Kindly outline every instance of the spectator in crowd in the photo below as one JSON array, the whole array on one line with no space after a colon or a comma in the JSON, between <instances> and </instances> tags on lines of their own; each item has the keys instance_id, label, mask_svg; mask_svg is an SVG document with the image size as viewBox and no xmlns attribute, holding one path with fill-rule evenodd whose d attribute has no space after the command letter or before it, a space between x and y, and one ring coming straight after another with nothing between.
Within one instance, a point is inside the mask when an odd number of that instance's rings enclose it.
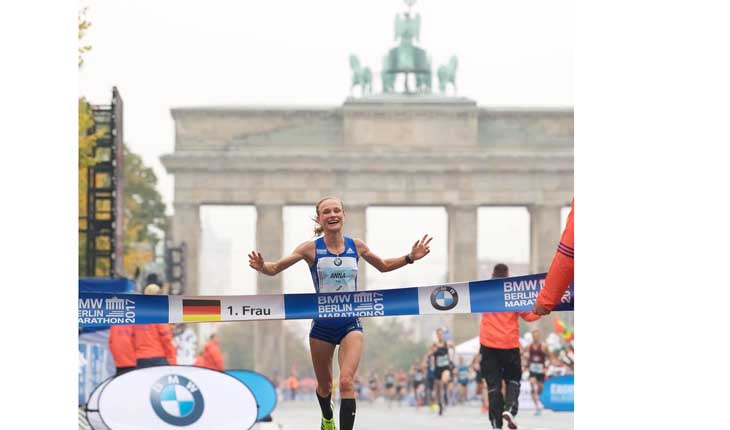
<instances>
[{"instance_id":1,"label":"spectator in crowd","mask_svg":"<svg viewBox=\"0 0 730 430\"><path fill-rule=\"evenodd\" d=\"M289 390L290 394L290 398L292 401L296 400L296 395L299 388L299 382L296 374L296 370L292 368L290 376L287 381L287 383Z\"/></svg>"},{"instance_id":2,"label":"spectator in crowd","mask_svg":"<svg viewBox=\"0 0 730 430\"><path fill-rule=\"evenodd\" d=\"M197 336L189 324L180 323L182 324L175 324L173 328L173 342L176 348L177 365L193 365L196 359L197 340Z\"/></svg>"},{"instance_id":3,"label":"spectator in crowd","mask_svg":"<svg viewBox=\"0 0 730 430\"><path fill-rule=\"evenodd\" d=\"M110 328L109 341L109 349L113 359L116 368L116 372L115 376L119 376L136 368L136 355L133 336L134 334L133 326L129 325L115 325Z\"/></svg>"},{"instance_id":4,"label":"spectator in crowd","mask_svg":"<svg viewBox=\"0 0 730 430\"><path fill-rule=\"evenodd\" d=\"M207 341L203 351L196 359L194 365L199 367L203 367L221 371L224 371L224 358L215 334L211 334L208 341Z\"/></svg>"},{"instance_id":5,"label":"spectator in crowd","mask_svg":"<svg viewBox=\"0 0 730 430\"><path fill-rule=\"evenodd\" d=\"M172 331L169 324L145 324L143 325L133 325L133 332L134 346L136 354L136 367L141 368L165 365L174 365L177 363L176 356L176 349L172 340ZM144 295L157 295L160 291L160 287L155 284L145 286Z\"/></svg>"}]
</instances>

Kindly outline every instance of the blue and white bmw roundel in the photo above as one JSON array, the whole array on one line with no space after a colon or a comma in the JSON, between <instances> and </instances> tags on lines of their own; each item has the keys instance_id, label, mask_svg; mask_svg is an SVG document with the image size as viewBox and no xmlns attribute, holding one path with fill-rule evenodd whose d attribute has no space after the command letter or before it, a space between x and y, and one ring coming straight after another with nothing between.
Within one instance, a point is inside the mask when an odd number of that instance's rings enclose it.
<instances>
[{"instance_id":1,"label":"blue and white bmw roundel","mask_svg":"<svg viewBox=\"0 0 730 430\"><path fill-rule=\"evenodd\" d=\"M453 309L458 303L458 294L456 290L452 287L448 286L440 286L433 290L431 294L431 303L434 308L443 311Z\"/></svg>"},{"instance_id":2,"label":"blue and white bmw roundel","mask_svg":"<svg viewBox=\"0 0 730 430\"><path fill-rule=\"evenodd\" d=\"M150 401L153 408L158 417L167 423L178 426L186 426L195 422L200 418L204 410L205 404L203 396L199 389L194 382L180 375L171 374L162 377L153 385L150 391Z\"/></svg>"},{"instance_id":3,"label":"blue and white bmw roundel","mask_svg":"<svg viewBox=\"0 0 730 430\"><path fill-rule=\"evenodd\" d=\"M191 366L158 366L131 371L113 379L104 387L99 396L98 405L99 415L107 427L116 430L152 428L161 429L204 429L237 430L249 428L256 422L258 410L257 403L251 390L243 383L234 377L222 372Z\"/></svg>"}]
</instances>

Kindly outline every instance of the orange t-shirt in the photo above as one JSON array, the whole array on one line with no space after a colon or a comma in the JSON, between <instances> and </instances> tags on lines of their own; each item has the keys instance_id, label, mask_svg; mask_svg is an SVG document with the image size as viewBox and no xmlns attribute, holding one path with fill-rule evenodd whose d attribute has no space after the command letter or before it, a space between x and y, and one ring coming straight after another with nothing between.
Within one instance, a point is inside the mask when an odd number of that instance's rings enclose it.
<instances>
[{"instance_id":1,"label":"orange t-shirt","mask_svg":"<svg viewBox=\"0 0 730 430\"><path fill-rule=\"evenodd\" d=\"M109 342L109 349L116 367L132 367L136 366L136 357L133 336L133 327L128 325L119 325L110 327Z\"/></svg>"},{"instance_id":2,"label":"orange t-shirt","mask_svg":"<svg viewBox=\"0 0 730 430\"><path fill-rule=\"evenodd\" d=\"M531 312L526 312L511 312L489 313L482 313L480 328L480 344L491 348L504 349L508 349L519 348L519 327L518 316L529 322L534 321L541 317Z\"/></svg>"},{"instance_id":3,"label":"orange t-shirt","mask_svg":"<svg viewBox=\"0 0 730 430\"><path fill-rule=\"evenodd\" d=\"M571 204L571 209L559 245L548 272L546 276L544 288L540 292L537 299L538 304L539 303L551 311L558 303L574 278L574 200Z\"/></svg>"},{"instance_id":4,"label":"orange t-shirt","mask_svg":"<svg viewBox=\"0 0 730 430\"><path fill-rule=\"evenodd\" d=\"M222 353L218 343L214 340L209 340L206 344L203 353L199 356L197 358L194 364L195 366L204 367L221 371L224 371L224 362Z\"/></svg>"},{"instance_id":5,"label":"orange t-shirt","mask_svg":"<svg viewBox=\"0 0 730 430\"><path fill-rule=\"evenodd\" d=\"M289 379L289 388L292 389L298 389L298 385L299 386L298 380L295 376L291 376Z\"/></svg>"},{"instance_id":6,"label":"orange t-shirt","mask_svg":"<svg viewBox=\"0 0 730 430\"><path fill-rule=\"evenodd\" d=\"M147 358L166 357L170 365L176 364L176 350L172 341L172 330L168 324L147 324L143 325L133 325L134 335L134 342L137 358Z\"/></svg>"}]
</instances>

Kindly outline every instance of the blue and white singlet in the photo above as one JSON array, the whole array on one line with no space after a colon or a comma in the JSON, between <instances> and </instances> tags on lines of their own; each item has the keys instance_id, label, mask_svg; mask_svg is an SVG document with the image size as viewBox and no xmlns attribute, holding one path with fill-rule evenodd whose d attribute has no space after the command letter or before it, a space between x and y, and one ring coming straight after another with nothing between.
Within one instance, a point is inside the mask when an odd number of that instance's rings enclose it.
<instances>
[{"instance_id":1,"label":"blue and white singlet","mask_svg":"<svg viewBox=\"0 0 730 430\"><path fill-rule=\"evenodd\" d=\"M318 293L327 293L350 292L357 290L357 280L359 256L353 239L344 236L345 248L343 253L339 255L333 254L328 250L323 237L315 239L315 259L310 271L315 288ZM330 318L314 319L311 334L316 334L317 328L328 329L345 328L351 326L361 329L359 319L355 317L347 318Z\"/></svg>"}]
</instances>

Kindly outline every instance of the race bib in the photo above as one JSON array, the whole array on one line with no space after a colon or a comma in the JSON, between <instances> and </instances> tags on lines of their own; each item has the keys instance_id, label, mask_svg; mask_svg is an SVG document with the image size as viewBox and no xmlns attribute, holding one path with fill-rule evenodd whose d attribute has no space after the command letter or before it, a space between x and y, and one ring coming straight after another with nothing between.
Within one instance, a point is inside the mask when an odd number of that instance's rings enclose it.
<instances>
[{"instance_id":1,"label":"race bib","mask_svg":"<svg viewBox=\"0 0 730 430\"><path fill-rule=\"evenodd\" d=\"M540 373L538 374L544 373L544 364L542 363L536 363L532 362L534 363L530 363L529 368L530 372L535 373Z\"/></svg>"},{"instance_id":2,"label":"race bib","mask_svg":"<svg viewBox=\"0 0 730 430\"><path fill-rule=\"evenodd\" d=\"M349 292L356 291L356 286L357 268L347 267L326 267L320 269L320 292L332 293L333 292Z\"/></svg>"},{"instance_id":3,"label":"race bib","mask_svg":"<svg viewBox=\"0 0 730 430\"><path fill-rule=\"evenodd\" d=\"M436 356L436 366L439 367L448 367L449 365L449 360L447 355Z\"/></svg>"}]
</instances>

